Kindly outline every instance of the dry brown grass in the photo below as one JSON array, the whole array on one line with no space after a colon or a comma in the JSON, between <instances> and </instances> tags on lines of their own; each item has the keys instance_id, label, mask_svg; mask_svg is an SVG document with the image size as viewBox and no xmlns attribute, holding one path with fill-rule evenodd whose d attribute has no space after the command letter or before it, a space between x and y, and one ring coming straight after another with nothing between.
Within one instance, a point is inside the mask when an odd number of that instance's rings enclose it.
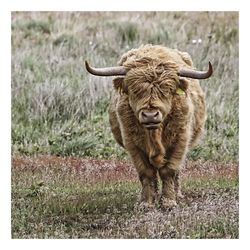
<instances>
[{"instance_id":1,"label":"dry brown grass","mask_svg":"<svg viewBox=\"0 0 250 250\"><path fill-rule=\"evenodd\" d=\"M135 168L129 161L107 160L88 159L75 156L63 157L57 156L39 155L32 157L22 155L18 155L12 158L12 170L23 171L29 170L38 171L47 168L61 168L67 173L72 171L81 175L81 178L90 182L98 182L126 180L131 180L136 181L138 177ZM198 160L196 161L187 161L181 171L181 174L184 179L198 178L205 177L209 178L226 176L228 178L236 178L238 175L238 163L223 163Z\"/></svg>"}]
</instances>

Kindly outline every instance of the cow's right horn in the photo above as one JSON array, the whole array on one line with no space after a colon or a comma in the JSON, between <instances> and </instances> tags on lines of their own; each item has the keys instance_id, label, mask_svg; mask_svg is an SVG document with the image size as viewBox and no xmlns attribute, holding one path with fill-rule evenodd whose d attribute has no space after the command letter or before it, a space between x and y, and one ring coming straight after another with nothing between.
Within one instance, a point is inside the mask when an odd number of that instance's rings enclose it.
<instances>
[{"instance_id":1,"label":"cow's right horn","mask_svg":"<svg viewBox=\"0 0 250 250\"><path fill-rule=\"evenodd\" d=\"M212 75L213 71L213 68L211 63L209 61L209 67L207 71L200 71L189 69L181 69L178 71L178 75L184 77L192 78L197 79L204 79L208 78Z\"/></svg>"},{"instance_id":2,"label":"cow's right horn","mask_svg":"<svg viewBox=\"0 0 250 250\"><path fill-rule=\"evenodd\" d=\"M122 75L126 75L127 71L125 67L121 66L112 67L102 68L95 68L90 66L86 60L85 62L85 66L87 71L92 74L94 75L101 76L113 76Z\"/></svg>"}]
</instances>

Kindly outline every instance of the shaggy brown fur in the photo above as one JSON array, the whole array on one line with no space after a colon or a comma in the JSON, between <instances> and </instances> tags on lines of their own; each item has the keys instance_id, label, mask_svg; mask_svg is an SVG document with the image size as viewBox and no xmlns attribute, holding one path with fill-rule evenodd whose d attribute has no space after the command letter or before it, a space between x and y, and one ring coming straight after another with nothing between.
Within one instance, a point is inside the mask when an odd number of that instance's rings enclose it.
<instances>
[{"instance_id":1,"label":"shaggy brown fur","mask_svg":"<svg viewBox=\"0 0 250 250\"><path fill-rule=\"evenodd\" d=\"M153 207L158 196L157 177L158 172L162 183L162 190L160 202L163 208L170 208L176 205L176 197L181 194L179 184L179 171L185 158L188 149L194 145L201 133L205 120L205 106L204 95L197 79L180 78L177 74L179 68L192 68L193 64L190 56L186 53L160 46L147 45L136 49L134 49L124 54L118 64L128 68L127 76L115 78L113 82L115 90L113 92L109 113L110 122L112 131L117 142L121 145L128 151L137 170L142 186L142 192L141 201L148 207ZM140 123L140 112L143 110L156 110L161 112L163 119L158 129L148 129Z\"/></svg>"}]
</instances>

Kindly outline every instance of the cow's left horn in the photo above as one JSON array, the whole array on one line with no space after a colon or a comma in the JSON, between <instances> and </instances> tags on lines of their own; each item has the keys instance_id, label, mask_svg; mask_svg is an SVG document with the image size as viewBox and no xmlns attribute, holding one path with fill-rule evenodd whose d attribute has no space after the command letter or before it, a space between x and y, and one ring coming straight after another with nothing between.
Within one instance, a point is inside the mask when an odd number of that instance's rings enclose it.
<instances>
[{"instance_id":1,"label":"cow's left horn","mask_svg":"<svg viewBox=\"0 0 250 250\"><path fill-rule=\"evenodd\" d=\"M113 76L122 75L126 75L127 71L123 66L110 67L104 68L95 68L90 66L86 60L85 62L85 66L87 71L92 74L94 75L101 76Z\"/></svg>"},{"instance_id":2,"label":"cow's left horn","mask_svg":"<svg viewBox=\"0 0 250 250\"><path fill-rule=\"evenodd\" d=\"M209 61L209 69L206 71L199 71L188 69L181 69L178 71L178 75L184 77L192 78L197 79L204 79L208 78L212 75L213 71L212 65Z\"/></svg>"}]
</instances>

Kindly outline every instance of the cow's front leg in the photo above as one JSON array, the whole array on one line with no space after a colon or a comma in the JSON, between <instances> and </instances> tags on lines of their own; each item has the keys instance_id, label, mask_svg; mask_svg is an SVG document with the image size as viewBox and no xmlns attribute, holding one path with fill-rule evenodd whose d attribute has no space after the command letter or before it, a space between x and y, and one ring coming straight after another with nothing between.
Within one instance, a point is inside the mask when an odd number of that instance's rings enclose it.
<instances>
[{"instance_id":1,"label":"cow's front leg","mask_svg":"<svg viewBox=\"0 0 250 250\"><path fill-rule=\"evenodd\" d=\"M183 198L184 196L182 194L181 189L180 176L179 171L178 171L175 176L175 180L174 178L175 184L175 188L176 196L177 200L179 198Z\"/></svg>"},{"instance_id":2,"label":"cow's front leg","mask_svg":"<svg viewBox=\"0 0 250 250\"><path fill-rule=\"evenodd\" d=\"M158 191L157 171L150 163L148 159L145 154L141 150L137 149L133 149L131 156L135 167L136 167L142 187L140 206L144 209L149 209L154 208L156 199L157 199Z\"/></svg>"},{"instance_id":3,"label":"cow's front leg","mask_svg":"<svg viewBox=\"0 0 250 250\"><path fill-rule=\"evenodd\" d=\"M175 206L177 205L176 200L176 175L178 174L175 169L171 169L167 166L163 166L159 171L160 176L162 180L162 187L161 204L162 208L167 209L169 208L170 209Z\"/></svg>"},{"instance_id":4,"label":"cow's front leg","mask_svg":"<svg viewBox=\"0 0 250 250\"><path fill-rule=\"evenodd\" d=\"M156 199L157 197L158 190L157 179L157 172L152 169L145 169L145 170L139 173L139 176L142 187L141 198L141 206L146 208L154 208Z\"/></svg>"},{"instance_id":5,"label":"cow's front leg","mask_svg":"<svg viewBox=\"0 0 250 250\"><path fill-rule=\"evenodd\" d=\"M182 165L186 155L187 147L187 140L179 140L179 143L176 144L174 148L172 148L166 152L166 160L164 166L159 169L159 173L162 181L162 190L161 203L163 208L171 208L177 205L176 201L176 197L181 195L179 179L179 174L181 166Z\"/></svg>"}]
</instances>

